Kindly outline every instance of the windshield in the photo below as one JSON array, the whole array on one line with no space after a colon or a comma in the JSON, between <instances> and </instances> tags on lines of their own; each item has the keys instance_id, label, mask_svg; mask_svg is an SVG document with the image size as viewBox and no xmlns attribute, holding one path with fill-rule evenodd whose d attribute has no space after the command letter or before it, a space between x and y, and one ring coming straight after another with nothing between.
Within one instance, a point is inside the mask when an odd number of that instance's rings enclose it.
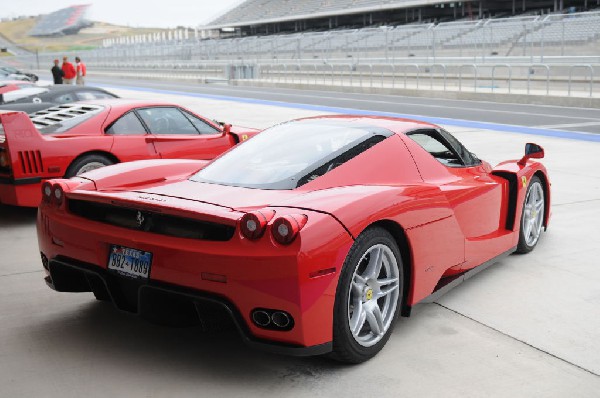
<instances>
[{"instance_id":1,"label":"windshield","mask_svg":"<svg viewBox=\"0 0 600 398\"><path fill-rule=\"evenodd\" d=\"M340 120L308 120L285 123L266 130L217 159L192 177L192 181L213 183L251 188L276 189L293 189L328 172L354 157L392 134L389 130L371 126L362 126L341 121Z\"/></svg>"}]
</instances>

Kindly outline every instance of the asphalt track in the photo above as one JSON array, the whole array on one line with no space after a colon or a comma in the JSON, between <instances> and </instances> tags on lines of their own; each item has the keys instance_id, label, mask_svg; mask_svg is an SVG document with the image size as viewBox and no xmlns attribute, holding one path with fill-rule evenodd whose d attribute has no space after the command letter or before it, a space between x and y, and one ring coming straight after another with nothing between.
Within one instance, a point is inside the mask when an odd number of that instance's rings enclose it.
<instances>
[{"instance_id":1,"label":"asphalt track","mask_svg":"<svg viewBox=\"0 0 600 398\"><path fill-rule=\"evenodd\" d=\"M537 105L507 104L477 101L420 98L386 95L345 93L307 90L230 86L219 84L190 84L141 80L131 80L126 83L119 79L96 78L89 80L89 84L97 84L103 87L145 91L153 90L158 93L192 95L197 97L267 105L273 105L325 112L386 115L401 117L416 118L438 124L472 128L489 129L537 135L577 139L598 142L600 138L593 134L600 134L600 111L596 109Z\"/></svg>"}]
</instances>

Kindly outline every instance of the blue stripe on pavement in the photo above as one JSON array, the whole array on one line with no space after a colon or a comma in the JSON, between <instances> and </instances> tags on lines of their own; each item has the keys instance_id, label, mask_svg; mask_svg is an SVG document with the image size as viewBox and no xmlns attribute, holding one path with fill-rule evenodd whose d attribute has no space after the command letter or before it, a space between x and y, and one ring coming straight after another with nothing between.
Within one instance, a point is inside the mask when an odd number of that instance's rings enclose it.
<instances>
[{"instance_id":1,"label":"blue stripe on pavement","mask_svg":"<svg viewBox=\"0 0 600 398\"><path fill-rule=\"evenodd\" d=\"M180 95L184 96L242 103L274 106L323 112L372 116L385 116L414 119L436 124L448 125L467 128L482 129L541 136L561 138L584 141L600 142L600 134L562 130L557 130L502 124L485 122L471 121L462 119L442 118L408 114L365 110L351 108L335 107L278 101L219 95L160 89L130 86L114 85L109 85L101 84L102 87L165 94Z\"/></svg>"}]
</instances>

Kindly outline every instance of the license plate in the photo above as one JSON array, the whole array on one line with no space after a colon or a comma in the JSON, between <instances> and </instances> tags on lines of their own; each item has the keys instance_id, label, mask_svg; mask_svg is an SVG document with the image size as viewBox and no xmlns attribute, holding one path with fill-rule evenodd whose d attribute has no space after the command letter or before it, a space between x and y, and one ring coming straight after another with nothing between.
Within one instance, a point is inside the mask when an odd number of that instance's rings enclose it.
<instances>
[{"instance_id":1,"label":"license plate","mask_svg":"<svg viewBox=\"0 0 600 398\"><path fill-rule=\"evenodd\" d=\"M108 269L118 272L119 274L138 279L138 278L147 279L149 276L152 259L152 253L139 250L116 245L110 245L110 253L108 261Z\"/></svg>"}]
</instances>

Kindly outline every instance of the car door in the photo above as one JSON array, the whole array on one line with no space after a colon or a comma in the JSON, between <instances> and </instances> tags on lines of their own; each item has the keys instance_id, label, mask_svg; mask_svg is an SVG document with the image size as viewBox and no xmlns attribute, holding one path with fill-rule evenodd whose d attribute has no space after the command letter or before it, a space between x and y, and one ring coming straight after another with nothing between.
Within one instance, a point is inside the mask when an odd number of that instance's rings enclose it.
<instances>
[{"instance_id":1,"label":"car door","mask_svg":"<svg viewBox=\"0 0 600 398\"><path fill-rule=\"evenodd\" d=\"M153 143L147 139L150 135L145 126L134 110L131 110L122 115L105 129L105 134L114 136L113 145L111 151L116 157L122 161L129 161L146 159L161 158Z\"/></svg>"},{"instance_id":2,"label":"car door","mask_svg":"<svg viewBox=\"0 0 600 398\"><path fill-rule=\"evenodd\" d=\"M177 107L149 107L136 110L151 134L146 139L152 143L162 158L182 158L207 160L212 159L234 145L233 138L205 121Z\"/></svg>"},{"instance_id":3,"label":"car door","mask_svg":"<svg viewBox=\"0 0 600 398\"><path fill-rule=\"evenodd\" d=\"M485 162L480 161L472 154L454 137L442 129L422 129L406 134L445 166L449 173L456 177L441 184L440 188L444 193L452 207L458 222L467 240L467 250L470 242L484 242L496 234L502 234L506 224L503 209L506 192L506 181L491 174L491 167Z\"/></svg>"}]
</instances>

